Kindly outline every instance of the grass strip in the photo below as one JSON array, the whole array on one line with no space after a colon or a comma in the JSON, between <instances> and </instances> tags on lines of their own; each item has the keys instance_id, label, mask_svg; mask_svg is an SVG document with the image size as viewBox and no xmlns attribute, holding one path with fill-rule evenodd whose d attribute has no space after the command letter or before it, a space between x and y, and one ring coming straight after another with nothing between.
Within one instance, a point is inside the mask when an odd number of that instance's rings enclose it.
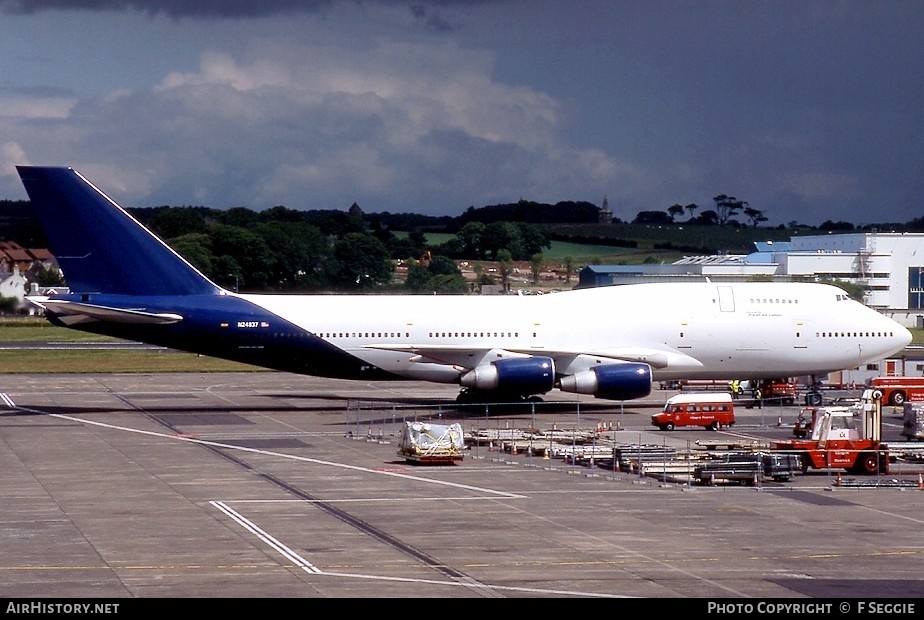
<instances>
[{"instance_id":1,"label":"grass strip","mask_svg":"<svg viewBox=\"0 0 924 620\"><path fill-rule=\"evenodd\" d=\"M1 350L0 355L0 374L102 373L192 372L248 372L265 370L257 367L206 356L165 350L147 350L143 351L121 350L107 351L91 350Z\"/></svg>"}]
</instances>

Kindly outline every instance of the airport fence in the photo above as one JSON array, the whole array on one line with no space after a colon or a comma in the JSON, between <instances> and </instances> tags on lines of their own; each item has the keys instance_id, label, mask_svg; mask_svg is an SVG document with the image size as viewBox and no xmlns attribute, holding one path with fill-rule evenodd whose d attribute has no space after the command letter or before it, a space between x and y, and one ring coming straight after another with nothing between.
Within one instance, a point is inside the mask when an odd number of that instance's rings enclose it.
<instances>
[{"instance_id":1,"label":"airport fence","mask_svg":"<svg viewBox=\"0 0 924 620\"><path fill-rule=\"evenodd\" d=\"M697 468L729 455L761 454L770 444L742 433L712 434L700 440L644 428L649 415L627 412L621 407L583 402L452 403L440 402L389 403L355 400L348 403L344 425L346 436L355 439L396 445L403 433L407 422L460 423L466 442L466 459L490 459L516 465L594 476L688 485L701 484L705 481L697 477ZM924 491L924 446L908 447L894 451L889 471L872 476L855 476L832 470L812 471L810 476L802 476L802 470L792 472L792 480L800 477L827 488L840 487L915 488ZM772 406L752 413L749 422L751 428L769 428L779 426L782 418ZM755 477L733 476L716 479L714 484L763 487L773 475ZM787 478L772 481L777 488L791 481Z\"/></svg>"}]
</instances>

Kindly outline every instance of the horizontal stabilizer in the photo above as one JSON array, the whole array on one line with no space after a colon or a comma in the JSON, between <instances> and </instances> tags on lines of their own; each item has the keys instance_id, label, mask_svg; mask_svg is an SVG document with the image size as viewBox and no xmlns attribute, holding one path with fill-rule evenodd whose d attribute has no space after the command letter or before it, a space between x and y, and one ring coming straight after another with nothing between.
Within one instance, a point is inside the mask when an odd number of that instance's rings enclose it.
<instances>
[{"instance_id":1,"label":"horizontal stabilizer","mask_svg":"<svg viewBox=\"0 0 924 620\"><path fill-rule=\"evenodd\" d=\"M153 313L140 310L125 309L102 306L92 304L36 298L26 298L31 302L57 315L64 316L84 317L106 322L130 324L172 324L184 320L181 315L170 313Z\"/></svg>"}]
</instances>

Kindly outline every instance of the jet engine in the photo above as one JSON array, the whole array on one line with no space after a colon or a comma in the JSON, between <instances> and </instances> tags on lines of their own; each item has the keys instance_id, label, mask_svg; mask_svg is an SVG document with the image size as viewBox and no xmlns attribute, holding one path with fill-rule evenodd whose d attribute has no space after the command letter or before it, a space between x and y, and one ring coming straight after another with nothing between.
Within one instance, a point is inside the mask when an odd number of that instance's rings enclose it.
<instances>
[{"instance_id":1,"label":"jet engine","mask_svg":"<svg viewBox=\"0 0 924 620\"><path fill-rule=\"evenodd\" d=\"M651 392L652 378L651 369L649 365L641 363L622 363L595 366L588 370L561 378L559 387L562 391L593 395L597 397L615 400L629 400L647 396Z\"/></svg>"},{"instance_id":2,"label":"jet engine","mask_svg":"<svg viewBox=\"0 0 924 620\"><path fill-rule=\"evenodd\" d=\"M459 380L462 386L478 390L494 390L523 395L528 395L544 393L553 389L555 373L554 368L554 362L550 357L535 356L531 357L496 360L490 364L479 366L463 375Z\"/></svg>"}]
</instances>

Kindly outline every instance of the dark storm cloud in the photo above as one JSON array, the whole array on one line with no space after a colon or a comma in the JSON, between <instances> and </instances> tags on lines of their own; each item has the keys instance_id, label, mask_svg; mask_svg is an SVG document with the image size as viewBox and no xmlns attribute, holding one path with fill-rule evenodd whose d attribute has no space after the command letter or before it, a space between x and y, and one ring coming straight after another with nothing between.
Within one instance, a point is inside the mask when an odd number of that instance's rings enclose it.
<instances>
[{"instance_id":1,"label":"dark storm cloud","mask_svg":"<svg viewBox=\"0 0 924 620\"><path fill-rule=\"evenodd\" d=\"M334 0L261 0L257 2L250 0L198 0L191 2L187 0L0 0L0 11L11 14L29 14L52 10L91 11L118 11L129 10L153 14L164 14L174 17L253 17L312 12L331 6Z\"/></svg>"},{"instance_id":2,"label":"dark storm cloud","mask_svg":"<svg viewBox=\"0 0 924 620\"><path fill-rule=\"evenodd\" d=\"M438 32L448 32L458 29L424 5L416 3L410 6L410 10L413 16L428 29Z\"/></svg>"},{"instance_id":3,"label":"dark storm cloud","mask_svg":"<svg viewBox=\"0 0 924 620\"><path fill-rule=\"evenodd\" d=\"M309 13L321 11L338 2L351 2L358 5L375 4L408 5L413 15L429 29L439 31L454 30L450 24L428 7L453 4L483 4L484 0L416 0L412 3L407 0L311 0L199 0L192 1L186 0L0 0L0 12L11 14L29 14L53 10L88 11L134 11L152 14L162 14L177 18L231 18L264 17L286 14Z\"/></svg>"},{"instance_id":4,"label":"dark storm cloud","mask_svg":"<svg viewBox=\"0 0 924 620\"><path fill-rule=\"evenodd\" d=\"M772 223L840 221L863 223L902 220L894 214L918 212L924 183L921 137L924 57L919 52L924 12L908 0L780 0L770 3L723 0L586 0L577 5L556 0L271 0L267 2L158 0L0 0L0 159L0 198L23 193L14 164L60 162L76 165L126 199L151 204L195 202L217 206L285 204L296 208L336 208L354 201L371 210L453 213L463 207L527 199L546 202L607 199L619 218L630 219L639 211L663 209L674 203L709 205L716 194L734 195L767 214Z\"/></svg>"}]
</instances>

